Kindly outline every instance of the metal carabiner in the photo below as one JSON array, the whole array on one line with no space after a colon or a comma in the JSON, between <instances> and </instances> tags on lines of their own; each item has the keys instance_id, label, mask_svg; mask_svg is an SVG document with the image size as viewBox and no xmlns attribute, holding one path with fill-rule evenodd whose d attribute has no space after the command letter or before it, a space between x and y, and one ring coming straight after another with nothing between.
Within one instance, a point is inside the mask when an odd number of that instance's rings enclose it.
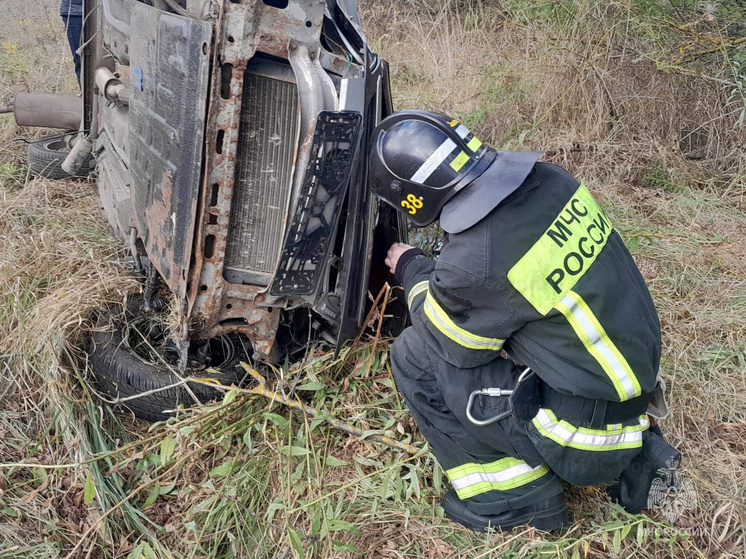
<instances>
[{"instance_id":1,"label":"metal carabiner","mask_svg":"<svg viewBox=\"0 0 746 559\"><path fill-rule=\"evenodd\" d=\"M485 420L479 420L473 417L471 412L474 401L478 395L483 395L491 397L498 397L511 396L515 390L511 389L493 388L483 388L472 392L469 397L466 408L466 415L470 422L478 426L483 426L492 424L505 418L512 414L512 407L507 411ZM532 372L529 366L525 368L522 372L518 379L516 385L520 384Z\"/></svg>"}]
</instances>

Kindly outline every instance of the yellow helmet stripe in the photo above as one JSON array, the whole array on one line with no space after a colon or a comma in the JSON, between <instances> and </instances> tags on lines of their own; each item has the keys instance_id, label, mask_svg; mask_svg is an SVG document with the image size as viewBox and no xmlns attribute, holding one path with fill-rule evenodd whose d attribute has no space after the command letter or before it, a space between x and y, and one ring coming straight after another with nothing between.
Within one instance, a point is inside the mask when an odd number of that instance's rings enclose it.
<instances>
[{"instance_id":1,"label":"yellow helmet stripe","mask_svg":"<svg viewBox=\"0 0 746 559\"><path fill-rule=\"evenodd\" d=\"M463 167L470 159L466 152L461 151L459 155L452 161L450 165L456 172L460 171Z\"/></svg>"},{"instance_id":2,"label":"yellow helmet stripe","mask_svg":"<svg viewBox=\"0 0 746 559\"><path fill-rule=\"evenodd\" d=\"M467 146L471 151L476 153L476 152L482 145L482 143L478 138L474 137L468 142Z\"/></svg>"}]
</instances>

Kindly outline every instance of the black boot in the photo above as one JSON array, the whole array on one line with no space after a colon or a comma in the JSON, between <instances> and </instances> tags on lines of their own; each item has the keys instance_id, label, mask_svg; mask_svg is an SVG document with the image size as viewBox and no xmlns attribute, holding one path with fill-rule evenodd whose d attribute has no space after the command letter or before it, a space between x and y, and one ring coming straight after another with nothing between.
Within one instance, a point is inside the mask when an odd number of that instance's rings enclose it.
<instances>
[{"instance_id":1,"label":"black boot","mask_svg":"<svg viewBox=\"0 0 746 559\"><path fill-rule=\"evenodd\" d=\"M483 532L490 527L496 529L509 530L515 527L528 525L543 531L557 530L569 524L567 510L563 493L555 495L543 501L512 510L493 515L485 515L476 513L469 509L466 502L460 499L454 490L449 490L443 498L441 505L449 519L477 532Z\"/></svg>"},{"instance_id":2,"label":"black boot","mask_svg":"<svg viewBox=\"0 0 746 559\"><path fill-rule=\"evenodd\" d=\"M641 451L621 474L619 481L609 488L609 493L612 499L622 505L627 512L637 514L644 508L654 505L656 495L677 486L676 472L682 455L655 432L648 432L645 437Z\"/></svg>"}]
</instances>

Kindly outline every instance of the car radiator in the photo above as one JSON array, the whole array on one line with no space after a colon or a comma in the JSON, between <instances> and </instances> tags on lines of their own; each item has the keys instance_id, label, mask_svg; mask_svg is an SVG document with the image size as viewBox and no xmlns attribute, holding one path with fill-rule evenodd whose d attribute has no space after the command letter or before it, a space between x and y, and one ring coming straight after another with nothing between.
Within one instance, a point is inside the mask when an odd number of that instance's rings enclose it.
<instances>
[{"instance_id":1,"label":"car radiator","mask_svg":"<svg viewBox=\"0 0 746 559\"><path fill-rule=\"evenodd\" d=\"M297 143L299 118L297 86L287 78L287 72L273 71L271 66L263 65L259 74L250 66L245 75L237 154L236 173L225 260L225 276L228 282L267 285L271 279L283 244L288 202L292 186L292 173Z\"/></svg>"}]
</instances>

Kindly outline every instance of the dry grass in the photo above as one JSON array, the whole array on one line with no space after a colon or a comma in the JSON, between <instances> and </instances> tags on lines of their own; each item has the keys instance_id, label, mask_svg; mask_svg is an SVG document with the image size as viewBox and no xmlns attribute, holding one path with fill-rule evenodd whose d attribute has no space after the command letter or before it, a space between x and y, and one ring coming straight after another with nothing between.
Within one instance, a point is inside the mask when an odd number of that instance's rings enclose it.
<instances>
[{"instance_id":1,"label":"dry grass","mask_svg":"<svg viewBox=\"0 0 746 559\"><path fill-rule=\"evenodd\" d=\"M374 557L746 557L746 446L746 288L744 129L733 129L737 108L723 83L732 79L733 48L679 61L679 53L706 50L723 15L716 11L714 23L682 9L675 23L695 22L699 35L665 25L670 16L646 16L643 7L656 2L407 0L360 3L369 38L391 63L397 106L441 110L460 115L484 140L500 146L551 150L547 157L585 177L633 251L658 306L664 333L663 373L669 383L671 414L663 429L684 454L684 468L699 494L697 508L683 512L675 527L690 534L672 533L660 514L629 516L610 506L599 490L572 488L569 499L576 523L568 533L547 537L528 530L478 537L443 519L437 503L445 487L442 471L428 453L413 458L324 429L314 420L245 396L228 395L224 402L151 429L102 405L87 391L81 353L92 310L138 287L120 264L120 245L105 234L92 183L29 180L24 173L22 147L9 140L27 132L0 115L0 506L0 557ZM360 428L423 444L391 381L385 344L379 344L370 368L371 344L363 343L344 365L327 354L312 353L303 371L285 367L274 382ZM53 0L31 3L12 0L0 25L0 42L22 46L0 49L0 97L19 89L71 91L75 85Z\"/></svg>"},{"instance_id":2,"label":"dry grass","mask_svg":"<svg viewBox=\"0 0 746 559\"><path fill-rule=\"evenodd\" d=\"M672 413L663 428L684 454L685 471L694 479L700 498L699 508L680 520L678 526L703 531L694 541L705 556L741 556L744 552L746 465L742 440L746 435L746 334L743 316L746 288L746 250L740 240L746 228L744 212L745 130L733 127L740 106L731 102L721 80L733 82L731 60L720 51L686 66L665 51L690 42L692 36L655 19L642 25L634 3L560 2L471 2L412 0L400 3L374 3L367 8L366 20L382 33L375 35L380 52L391 62L398 107L425 107L460 115L480 136L497 145L549 150L547 158L586 178L609 211L613 222L634 249L636 259L646 277L662 319L664 339L663 373L669 382ZM696 30L704 32L717 24L703 20Z\"/></svg>"}]
</instances>

